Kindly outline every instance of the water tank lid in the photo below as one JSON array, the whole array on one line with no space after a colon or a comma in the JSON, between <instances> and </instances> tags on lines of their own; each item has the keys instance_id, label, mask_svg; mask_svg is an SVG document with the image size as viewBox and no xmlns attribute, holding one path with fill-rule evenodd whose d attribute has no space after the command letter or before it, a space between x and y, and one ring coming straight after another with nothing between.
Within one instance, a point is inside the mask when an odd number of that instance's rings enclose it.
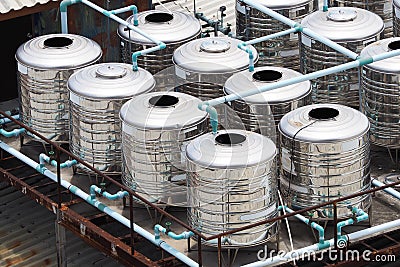
<instances>
[{"instance_id":1,"label":"water tank lid","mask_svg":"<svg viewBox=\"0 0 400 267\"><path fill-rule=\"evenodd\" d=\"M188 159L202 167L220 169L235 169L240 168L253 167L271 160L273 160L277 152L275 144L267 137L253 132L235 129L231 129L229 130L221 130L216 135L209 133L200 136L191 141L186 148L186 155Z\"/></svg>"},{"instance_id":2,"label":"water tank lid","mask_svg":"<svg viewBox=\"0 0 400 267\"><path fill-rule=\"evenodd\" d=\"M331 40L339 42L343 42L367 40L374 37L384 30L384 22L380 16L370 11L364 9L352 7L331 7L327 13L321 10L314 12L306 16L301 22L302 26L307 28Z\"/></svg>"},{"instance_id":3,"label":"water tank lid","mask_svg":"<svg viewBox=\"0 0 400 267\"><path fill-rule=\"evenodd\" d=\"M208 117L208 113L198 109L198 104L201 103L201 100L193 96L184 93L176 92L153 92L138 96L130 100L123 105L120 111L120 118L125 124L138 129L163 130L171 130L175 129L179 130L184 127L194 126Z\"/></svg>"},{"instance_id":4,"label":"water tank lid","mask_svg":"<svg viewBox=\"0 0 400 267\"><path fill-rule=\"evenodd\" d=\"M347 141L361 136L368 133L370 125L367 117L359 111L347 106L336 104L315 104L301 107L291 111L282 117L278 128L280 133L290 138L294 137L296 141L300 141L312 143L335 143L343 141Z\"/></svg>"},{"instance_id":5,"label":"water tank lid","mask_svg":"<svg viewBox=\"0 0 400 267\"><path fill-rule=\"evenodd\" d=\"M256 0L253 2L255 2L264 6L275 10L280 9L290 9L295 8L299 6L302 6L309 3L311 1L309 0L287 0L283 1L271 0Z\"/></svg>"},{"instance_id":6,"label":"water tank lid","mask_svg":"<svg viewBox=\"0 0 400 267\"><path fill-rule=\"evenodd\" d=\"M360 56L361 58L366 57L370 57L394 50L400 49L400 37L391 37L393 38L388 38L377 41L367 46L361 51ZM399 74L400 72L400 55L395 57L387 58L387 59L374 62L374 63L366 65L367 67L383 72Z\"/></svg>"},{"instance_id":7,"label":"water tank lid","mask_svg":"<svg viewBox=\"0 0 400 267\"><path fill-rule=\"evenodd\" d=\"M127 99L137 95L151 91L155 85L155 80L151 73L141 68L137 71L132 71L132 65L123 63L117 63L110 62L106 63L101 63L88 66L81 69L72 74L68 80L67 86L70 91L76 95L91 99Z\"/></svg>"},{"instance_id":8,"label":"water tank lid","mask_svg":"<svg viewBox=\"0 0 400 267\"><path fill-rule=\"evenodd\" d=\"M20 45L16 52L15 57L18 63L28 67L45 70L67 70L80 68L91 64L99 60L102 55L102 49L97 43L85 37L72 34L49 34L36 37Z\"/></svg>"},{"instance_id":9,"label":"water tank lid","mask_svg":"<svg viewBox=\"0 0 400 267\"><path fill-rule=\"evenodd\" d=\"M290 79L301 76L302 74L296 71L287 68L266 66L264 67L256 67L253 73L246 70L236 73L229 78L227 80L224 85L224 90L225 94L240 94L252 89L258 89L262 87L276 82ZM303 82L286 86L243 98L248 104L277 104L300 99L310 94L311 90L311 84L308 80Z\"/></svg>"},{"instance_id":10,"label":"water tank lid","mask_svg":"<svg viewBox=\"0 0 400 267\"><path fill-rule=\"evenodd\" d=\"M137 28L153 38L164 43L169 44L179 43L197 37L201 32L201 22L190 14L178 11L173 11L170 13L158 10L149 10L138 13L138 20L139 24ZM118 35L124 40L135 43L145 45L154 45L154 43L133 30L128 30L126 26L122 24L120 24L117 30ZM132 14L126 21L133 25L134 18Z\"/></svg>"},{"instance_id":11,"label":"water tank lid","mask_svg":"<svg viewBox=\"0 0 400 267\"><path fill-rule=\"evenodd\" d=\"M182 45L176 49L173 55L173 62L176 68L182 69L186 71L211 74L224 73L234 73L248 68L249 64L249 54L237 47L242 42L237 39L229 37L205 37L207 38L196 39ZM253 46L249 45L248 47L253 53L255 63L258 59L258 55L257 51Z\"/></svg>"}]
</instances>

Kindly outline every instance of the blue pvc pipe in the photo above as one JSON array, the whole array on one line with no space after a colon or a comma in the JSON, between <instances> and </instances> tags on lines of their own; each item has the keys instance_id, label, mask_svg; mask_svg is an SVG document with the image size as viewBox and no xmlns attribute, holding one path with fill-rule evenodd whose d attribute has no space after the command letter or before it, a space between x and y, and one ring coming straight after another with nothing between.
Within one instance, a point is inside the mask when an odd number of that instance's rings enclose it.
<instances>
[{"instance_id":1,"label":"blue pvc pipe","mask_svg":"<svg viewBox=\"0 0 400 267\"><path fill-rule=\"evenodd\" d=\"M312 222L307 218L303 216L300 214L296 214L295 217L303 222L307 225L309 225L314 229L318 231L319 235L319 243L321 246L328 245L325 240L324 228L320 225L314 222ZM294 211L288 207L286 206L280 206L279 205L278 210L282 210L283 208L289 213L293 213Z\"/></svg>"},{"instance_id":2,"label":"blue pvc pipe","mask_svg":"<svg viewBox=\"0 0 400 267\"><path fill-rule=\"evenodd\" d=\"M177 234L171 231L167 231L167 229L162 226L158 224L157 223L154 227L154 234L156 240L160 239L160 233L162 233L167 234L167 235L175 240L189 239L190 237L194 236L194 233L190 231L186 231L181 233L182 234Z\"/></svg>"},{"instance_id":3,"label":"blue pvc pipe","mask_svg":"<svg viewBox=\"0 0 400 267\"><path fill-rule=\"evenodd\" d=\"M116 200L121 199L130 195L129 194L127 191L120 191L114 194L109 194L111 193L102 190L102 189L95 185L91 185L90 188L90 195L92 199L95 199L96 197L96 193L105 197L110 200Z\"/></svg>"},{"instance_id":4,"label":"blue pvc pipe","mask_svg":"<svg viewBox=\"0 0 400 267\"><path fill-rule=\"evenodd\" d=\"M131 5L129 6L113 10L109 11L113 14L118 14L129 11L133 11L134 21L134 26L138 26L138 10L136 6L135 5Z\"/></svg>"},{"instance_id":5,"label":"blue pvc pipe","mask_svg":"<svg viewBox=\"0 0 400 267\"><path fill-rule=\"evenodd\" d=\"M51 160L50 162L50 157L43 153L42 152L39 156L39 160L40 166L44 167L44 166L46 162L50 164L55 167L57 167L58 164L56 160ZM60 168L68 168L73 166L77 164L78 163L75 159L73 160L68 160L63 163L60 163Z\"/></svg>"},{"instance_id":6,"label":"blue pvc pipe","mask_svg":"<svg viewBox=\"0 0 400 267\"><path fill-rule=\"evenodd\" d=\"M341 239L342 237L342 231L341 231L344 226L352 225L352 224L367 220L369 216L368 216L367 212L366 214L362 209L359 209L355 207L349 207L354 215L356 215L356 216L355 220L351 218L348 219L344 221L337 223L337 233L338 239Z\"/></svg>"},{"instance_id":7,"label":"blue pvc pipe","mask_svg":"<svg viewBox=\"0 0 400 267\"><path fill-rule=\"evenodd\" d=\"M217 110L213 107L206 103L208 102L202 102L204 103L199 103L198 107L199 109L207 112L210 116L210 122L212 129L213 134L216 134L218 130L218 115Z\"/></svg>"},{"instance_id":8,"label":"blue pvc pipe","mask_svg":"<svg viewBox=\"0 0 400 267\"><path fill-rule=\"evenodd\" d=\"M137 61L138 56L147 54L156 51L161 50L166 48L166 44L152 37L146 33L136 27L137 25L133 25L125 20L122 19L115 15L116 11L119 12L126 9L123 8L111 11L108 11L87 0L65 0L60 3L61 21L62 33L68 33L67 20L67 6L79 2L88 6L108 17L136 32L144 37L157 45L154 47L135 52L132 56L132 60L133 70L136 71L138 70ZM135 24L135 18L133 23Z\"/></svg>"},{"instance_id":9,"label":"blue pvc pipe","mask_svg":"<svg viewBox=\"0 0 400 267\"><path fill-rule=\"evenodd\" d=\"M68 190L79 197L83 199L88 203L107 214L121 223L130 229L130 220L120 214L101 202L95 199L92 199L91 196L76 186L72 184L65 180L61 179L61 185ZM140 235L150 241L150 242L166 251L187 265L191 267L197 267L200 265L184 254L172 247L164 241L155 239L154 235L144 229L137 224L133 223L133 230ZM9 146L5 143L0 141L0 148L9 153L52 180L57 182L57 175L45 168L40 168L40 164L31 159L20 152Z\"/></svg>"},{"instance_id":10,"label":"blue pvc pipe","mask_svg":"<svg viewBox=\"0 0 400 267\"><path fill-rule=\"evenodd\" d=\"M8 118L1 118L0 121L0 125L6 124L12 122L12 120ZM20 118L19 113L18 115L14 115L11 117L17 120L19 120L19 116Z\"/></svg>"},{"instance_id":11,"label":"blue pvc pipe","mask_svg":"<svg viewBox=\"0 0 400 267\"><path fill-rule=\"evenodd\" d=\"M24 128L18 128L20 129L15 129L11 131L7 131L3 129L0 129L0 134L8 138L10 137L14 137L18 136L26 131L25 130Z\"/></svg>"},{"instance_id":12,"label":"blue pvc pipe","mask_svg":"<svg viewBox=\"0 0 400 267\"><path fill-rule=\"evenodd\" d=\"M261 37L250 40L243 43L242 44L246 45L250 45L265 41L284 36L288 34L294 33L301 30L300 29L299 27L295 27L287 30L275 33Z\"/></svg>"},{"instance_id":13,"label":"blue pvc pipe","mask_svg":"<svg viewBox=\"0 0 400 267\"><path fill-rule=\"evenodd\" d=\"M329 11L328 10L328 0L324 0L323 3L323 12Z\"/></svg>"}]
</instances>

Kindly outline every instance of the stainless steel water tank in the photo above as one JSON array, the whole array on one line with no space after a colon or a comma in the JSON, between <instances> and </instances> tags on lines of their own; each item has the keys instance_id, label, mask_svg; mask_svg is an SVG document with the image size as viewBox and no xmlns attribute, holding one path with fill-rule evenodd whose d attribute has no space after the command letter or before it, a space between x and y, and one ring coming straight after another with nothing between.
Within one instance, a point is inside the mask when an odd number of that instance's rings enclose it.
<instances>
[{"instance_id":1,"label":"stainless steel water tank","mask_svg":"<svg viewBox=\"0 0 400 267\"><path fill-rule=\"evenodd\" d=\"M70 92L69 96L70 102L70 139L69 143L71 152L76 156L82 159L93 167L105 173L121 173L121 122L119 118L119 112L123 104L133 97L153 90L155 83L153 76L147 71L141 68L137 71L132 71L132 65L121 63L103 63L89 66L79 70L70 77L67 84ZM92 172L83 165L77 165L77 171Z\"/></svg>"},{"instance_id":2,"label":"stainless steel water tank","mask_svg":"<svg viewBox=\"0 0 400 267\"><path fill-rule=\"evenodd\" d=\"M182 45L176 49L173 55L173 62L175 66L176 82L176 89L177 91L192 95L204 101L219 97L224 95L223 86L227 79L235 73L249 68L249 54L237 47L241 42L240 40L228 37L209 37L194 40ZM224 118L224 105L216 106L221 124L225 125ZM249 47L253 53L255 63L258 59L258 54L255 48L250 45Z\"/></svg>"},{"instance_id":3,"label":"stainless steel water tank","mask_svg":"<svg viewBox=\"0 0 400 267\"><path fill-rule=\"evenodd\" d=\"M393 37L395 37L400 36L400 1L398 0L393 0L392 10L393 12Z\"/></svg>"},{"instance_id":4,"label":"stainless steel water tank","mask_svg":"<svg viewBox=\"0 0 400 267\"><path fill-rule=\"evenodd\" d=\"M370 136L370 141L377 145L390 148L400 148L400 108L399 104L400 98L400 57L398 56L369 64L362 67L361 81L362 95L362 111L369 119L371 125ZM376 55L400 48L400 37L382 39L369 45L361 51L361 57L377 56Z\"/></svg>"},{"instance_id":5,"label":"stainless steel water tank","mask_svg":"<svg viewBox=\"0 0 400 267\"><path fill-rule=\"evenodd\" d=\"M200 37L201 31L201 22L189 13L174 11L170 13L157 10L139 11L138 18L139 25L136 27L156 39L165 43L168 46L164 49L144 55L138 57L138 65L147 70L155 76L157 84L156 91L164 90L165 86L173 85L174 77L173 68L169 69L169 67L173 66L172 57L175 49L181 45L189 41ZM121 24L118 29L117 32L121 40L121 58L124 63L132 63L131 53L155 46L151 41L139 34L130 30L126 30L125 26ZM133 16L131 16L126 20L133 25Z\"/></svg>"},{"instance_id":6,"label":"stainless steel water tank","mask_svg":"<svg viewBox=\"0 0 400 267\"><path fill-rule=\"evenodd\" d=\"M360 53L365 46L379 39L384 28L384 24L381 18L377 15L369 11L363 9L348 7L331 7L327 12L319 11L314 12L302 20L302 25L312 30L318 34L338 43L356 53ZM353 68L342 72L321 77L312 81L312 99L313 103L331 103L342 104L359 109L359 77L357 68ZM301 72L304 74L313 72L342 64L353 60L338 52L302 33L301 38L300 50L301 54Z\"/></svg>"},{"instance_id":7,"label":"stainless steel water tank","mask_svg":"<svg viewBox=\"0 0 400 267\"><path fill-rule=\"evenodd\" d=\"M230 106L238 116L237 118L232 116L228 117L229 125L233 126L238 123L244 125L247 130L252 131L266 135L276 143L276 137L277 129L280 119L287 113L297 108L311 103L310 92L311 94L311 85L309 81L294 84L240 99L231 102ZM271 83L291 79L303 75L296 71L286 68L265 66L267 67L256 67L254 72L242 71L231 76L226 82L224 86L224 90L225 94L241 94L250 90L258 89ZM235 121L238 117L241 121Z\"/></svg>"},{"instance_id":8,"label":"stainless steel water tank","mask_svg":"<svg viewBox=\"0 0 400 267\"><path fill-rule=\"evenodd\" d=\"M93 41L85 37L72 34L50 34L37 37L30 40L21 45L17 50L15 55L18 68L17 75L20 105L20 114L21 122L29 126L40 134L53 141L58 142L68 142L69 130L69 101L67 85L68 78L77 70L84 67L95 63L99 61L102 55L101 47ZM33 136L35 140L42 140L37 137Z\"/></svg>"},{"instance_id":9,"label":"stainless steel water tank","mask_svg":"<svg viewBox=\"0 0 400 267\"><path fill-rule=\"evenodd\" d=\"M368 0L329 0L329 7L355 7L368 10L380 16L384 20L385 28L383 34L383 38L388 38L393 36L393 31L392 8L392 0L372 0L374 1Z\"/></svg>"},{"instance_id":10,"label":"stainless steel water tank","mask_svg":"<svg viewBox=\"0 0 400 267\"><path fill-rule=\"evenodd\" d=\"M205 134L195 139L188 144L186 152L188 171L188 217L189 225L203 234L209 236L236 229L249 224L276 217L278 213L277 185L275 164L276 148L273 142L265 136L249 131L231 129L219 131L217 135L210 133ZM222 247L248 247L264 243L277 233L277 223L265 224L232 234L222 239ZM205 240L206 245L217 246L215 242Z\"/></svg>"},{"instance_id":11,"label":"stainless steel water tank","mask_svg":"<svg viewBox=\"0 0 400 267\"><path fill-rule=\"evenodd\" d=\"M154 92L138 96L123 105L120 112L120 117L122 121L122 144L123 164L122 177L123 183L150 201L163 204L181 206L185 206L187 202L185 155L186 144L191 140L203 134L208 131L207 112L199 110L197 106L202 101L192 96L177 92Z\"/></svg>"},{"instance_id":12,"label":"stainless steel water tank","mask_svg":"<svg viewBox=\"0 0 400 267\"><path fill-rule=\"evenodd\" d=\"M315 104L298 108L283 116L279 124L281 143L280 189L287 204L295 209L300 209L330 201L352 194L365 191L370 189L370 146L368 134L370 125L367 117L360 112L352 108L336 104ZM367 212L371 202L370 193L347 201L338 203L337 208L338 219L353 216L348 206L360 208ZM333 220L334 216L333 205L327 205L306 215L317 220Z\"/></svg>"},{"instance_id":13,"label":"stainless steel water tank","mask_svg":"<svg viewBox=\"0 0 400 267\"><path fill-rule=\"evenodd\" d=\"M294 33L289 35L258 43L254 45L260 55L260 59L257 64L259 66L267 66L286 67L296 70L300 70L300 65L298 41L298 34ZM236 9L236 35L243 40L249 40L287 30L288 26L269 16L237 0ZM277 12L299 23L305 17L318 9L318 0L289 0L284 1L268 0L259 0L254 2L256 2Z\"/></svg>"}]
</instances>

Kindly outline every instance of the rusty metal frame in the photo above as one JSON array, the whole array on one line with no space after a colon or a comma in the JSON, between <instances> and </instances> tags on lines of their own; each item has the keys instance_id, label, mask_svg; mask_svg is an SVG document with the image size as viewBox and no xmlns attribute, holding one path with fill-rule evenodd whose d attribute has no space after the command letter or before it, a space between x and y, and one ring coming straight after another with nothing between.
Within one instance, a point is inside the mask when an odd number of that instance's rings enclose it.
<instances>
[{"instance_id":1,"label":"rusty metal frame","mask_svg":"<svg viewBox=\"0 0 400 267\"><path fill-rule=\"evenodd\" d=\"M4 117L8 118L21 127L32 133L50 145L59 153L63 153L74 159L98 175L129 193L129 207L131 224L133 224L133 213L132 196L140 200L146 205L154 209L161 214L167 217L171 220L177 223L186 229L193 232L197 238L197 251L198 249L197 261L200 267L202 266L202 240L207 241L214 239L218 239L218 266L221 266L221 253L222 247L221 242L221 238L241 231L250 229L254 227L269 223L273 223L280 220L330 205L334 208L334 224L338 224L337 211L337 204L342 201L383 190L400 184L400 181L385 185L385 186L373 188L365 191L353 194L320 204L299 210L280 216L244 226L239 228L211 236L205 236L199 231L189 226L185 223L156 205L147 200L128 187L118 182L94 168L90 165L63 148L58 144L51 141L34 130L30 127L13 118L4 112L0 110L0 114ZM112 256L116 255L114 250L110 254L111 244L120 244L118 250L121 249L121 252L117 252L117 259L120 260L118 253L125 257L126 249L129 247L131 257L137 260L141 259L146 259L146 257L138 253L134 249L134 238L132 227L131 228L131 241L129 246L120 241L114 240L103 231L104 239L102 242L95 243L90 239L83 238L90 244L102 250ZM18 188L36 200L42 205L52 209L53 207L58 208L59 204L48 199L37 191L31 188L24 182L6 172L5 170L0 168L2 174L1 178L8 180L11 185ZM80 215L64 207L60 208L68 219L63 220L61 223L75 232L77 223L80 223L79 218ZM334 235L335 245L337 242L337 234ZM90 224L89 230L97 226ZM110 248L108 250L103 247L104 244ZM96 236L96 232L93 232L93 236ZM132 259L126 259L127 263ZM156 264L153 262L147 262L150 264ZM125 248L123 253L121 248ZM59 165L57 171L59 174ZM190 241L188 241L188 246L190 245ZM153 267L158 265L149 265Z\"/></svg>"}]
</instances>

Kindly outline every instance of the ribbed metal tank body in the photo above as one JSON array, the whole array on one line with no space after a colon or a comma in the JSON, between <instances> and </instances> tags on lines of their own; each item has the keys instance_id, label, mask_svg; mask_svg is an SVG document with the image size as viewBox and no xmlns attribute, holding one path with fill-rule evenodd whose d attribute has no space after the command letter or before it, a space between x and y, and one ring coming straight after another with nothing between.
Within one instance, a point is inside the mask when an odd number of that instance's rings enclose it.
<instances>
[{"instance_id":1,"label":"ribbed metal tank body","mask_svg":"<svg viewBox=\"0 0 400 267\"><path fill-rule=\"evenodd\" d=\"M189 141L203 134L208 132L207 113L199 110L197 106L202 101L192 96L177 92L154 92L138 96L123 105L120 112L122 123L123 183L131 188L148 200L157 203L178 206L186 206L187 200L185 153L186 146Z\"/></svg>"},{"instance_id":2,"label":"ribbed metal tank body","mask_svg":"<svg viewBox=\"0 0 400 267\"><path fill-rule=\"evenodd\" d=\"M152 75L147 71L141 68L137 71L132 71L132 65L123 63L103 63L89 66L82 69L73 74L68 81L68 88L70 92L70 149L73 154L82 159L93 167L105 173L121 173L121 167L122 163L121 154L121 122L119 118L119 112L123 104L132 98L138 95L149 92L155 87L155 81ZM94 172L80 164L76 166L77 172L92 173Z\"/></svg>"},{"instance_id":3,"label":"ribbed metal tank body","mask_svg":"<svg viewBox=\"0 0 400 267\"><path fill-rule=\"evenodd\" d=\"M228 116L228 124L235 128L244 125L246 130L263 134L267 136L276 143L278 130L277 127L282 117L289 112L297 108L311 103L311 84L308 80L300 83L294 84L236 100L230 102L230 106L238 116ZM226 95L233 94L242 94L250 90L259 89L271 83L285 80L301 76L301 73L287 68L265 66L267 67L256 67L254 72L244 71L235 74L228 79L224 86L224 91Z\"/></svg>"},{"instance_id":4,"label":"ribbed metal tank body","mask_svg":"<svg viewBox=\"0 0 400 267\"><path fill-rule=\"evenodd\" d=\"M81 68L95 63L99 61L102 55L101 47L93 41L85 37L72 34L50 34L37 37L30 40L21 45L17 50L15 55L18 67L17 76L20 106L20 114L21 122L29 126L40 134L55 142L67 143L69 136L69 101L67 85L67 81L72 74ZM42 141L37 137L27 133L33 140Z\"/></svg>"},{"instance_id":5,"label":"ribbed metal tank body","mask_svg":"<svg viewBox=\"0 0 400 267\"><path fill-rule=\"evenodd\" d=\"M152 37L166 44L166 48L161 50L138 56L138 65L147 70L154 75L157 83L156 88L157 91L165 91L165 89L174 89L165 87L172 87L174 83L174 77L173 66L172 57L174 52L179 46L194 39L200 38L201 32L201 25L198 19L194 18L191 14L177 11L173 11L172 14L156 10L150 10L139 12L138 17L139 24L138 28ZM149 40L135 32L126 30L124 25L120 25L118 29L117 33L121 41L121 58L124 63L132 63L132 53L156 46L156 45ZM131 16L126 20L133 25L133 16Z\"/></svg>"},{"instance_id":6,"label":"ribbed metal tank body","mask_svg":"<svg viewBox=\"0 0 400 267\"><path fill-rule=\"evenodd\" d=\"M400 148L400 127L399 123L400 117L400 109L399 105L400 97L400 57L397 56L370 64L363 66L361 78L362 90L362 111L369 119L371 125L370 134L370 141L379 146L391 148ZM396 49L400 49L400 37L394 37L381 40L368 46L361 51L361 56L373 56Z\"/></svg>"},{"instance_id":7,"label":"ribbed metal tank body","mask_svg":"<svg viewBox=\"0 0 400 267\"><path fill-rule=\"evenodd\" d=\"M256 66L268 66L285 67L300 71L300 65L298 35L296 32L285 36L254 44L255 47L260 54L260 58ZM289 26L249 6L245 5L241 2L237 0L236 11L236 35L241 39L245 41L287 30ZM257 1L264 6L269 8L299 23L305 17L318 9L318 0L292 0L286 1L264 0Z\"/></svg>"},{"instance_id":8,"label":"ribbed metal tank body","mask_svg":"<svg viewBox=\"0 0 400 267\"><path fill-rule=\"evenodd\" d=\"M331 201L352 194L365 191L370 189L370 145L368 136L369 124L367 117L355 109L341 105L333 104L315 104L302 107L287 114L283 117L279 125L281 145L280 189L288 205L295 209L301 209ZM370 193L359 197L350 199L344 203L338 203L337 208L338 218L352 217L352 213L348 206L360 208L366 211L369 207L371 202ZM324 208L318 209L312 213L306 215L316 220L334 220L334 214L333 205L329 205Z\"/></svg>"},{"instance_id":9,"label":"ribbed metal tank body","mask_svg":"<svg viewBox=\"0 0 400 267\"><path fill-rule=\"evenodd\" d=\"M270 139L259 134L243 130L231 130L220 130L216 136L209 132L195 139L188 144L186 152L188 171L188 220L190 226L201 231L204 235L209 236L236 229L249 224L276 217L278 213L278 206L275 155L276 157L276 147ZM222 247L230 248L237 247L248 247L258 245L266 242L277 233L277 221L271 225L265 224L232 234L223 239ZM217 246L216 241L205 241L205 245Z\"/></svg>"},{"instance_id":10,"label":"ribbed metal tank body","mask_svg":"<svg viewBox=\"0 0 400 267\"><path fill-rule=\"evenodd\" d=\"M397 37L400 36L400 1L398 0L393 0L392 12L393 26L393 37Z\"/></svg>"},{"instance_id":11,"label":"ribbed metal tank body","mask_svg":"<svg viewBox=\"0 0 400 267\"><path fill-rule=\"evenodd\" d=\"M224 96L223 87L227 79L235 73L242 71L249 68L249 55L244 51L237 47L241 42L240 40L228 37L208 37L191 41L181 46L174 52L173 61L175 66L176 82L176 91L188 94L199 98L204 101L219 97ZM215 107L220 115L219 119L222 125L226 125L225 118L225 105L219 105ZM254 62L258 61L258 54L256 50L253 46L249 45L254 57Z\"/></svg>"},{"instance_id":12,"label":"ribbed metal tank body","mask_svg":"<svg viewBox=\"0 0 400 267\"><path fill-rule=\"evenodd\" d=\"M385 27L383 34L383 38L388 38L393 36L393 25L392 10L392 6L393 0L358 0L360 1L352 0L329 0L329 7L354 7L364 9L372 12L378 15L383 19Z\"/></svg>"},{"instance_id":13,"label":"ribbed metal tank body","mask_svg":"<svg viewBox=\"0 0 400 267\"><path fill-rule=\"evenodd\" d=\"M365 46L380 39L384 24L381 18L377 15L369 11L357 8L345 7L332 7L327 12L317 11L303 19L302 25L327 38L343 46L356 53L360 53ZM321 103L332 103L345 105L359 109L359 76L357 67L342 72L328 75L312 80L312 101L314 104ZM340 53L302 33L301 38L300 50L301 58L301 72L304 74L310 73L352 61L350 58Z\"/></svg>"}]
</instances>

